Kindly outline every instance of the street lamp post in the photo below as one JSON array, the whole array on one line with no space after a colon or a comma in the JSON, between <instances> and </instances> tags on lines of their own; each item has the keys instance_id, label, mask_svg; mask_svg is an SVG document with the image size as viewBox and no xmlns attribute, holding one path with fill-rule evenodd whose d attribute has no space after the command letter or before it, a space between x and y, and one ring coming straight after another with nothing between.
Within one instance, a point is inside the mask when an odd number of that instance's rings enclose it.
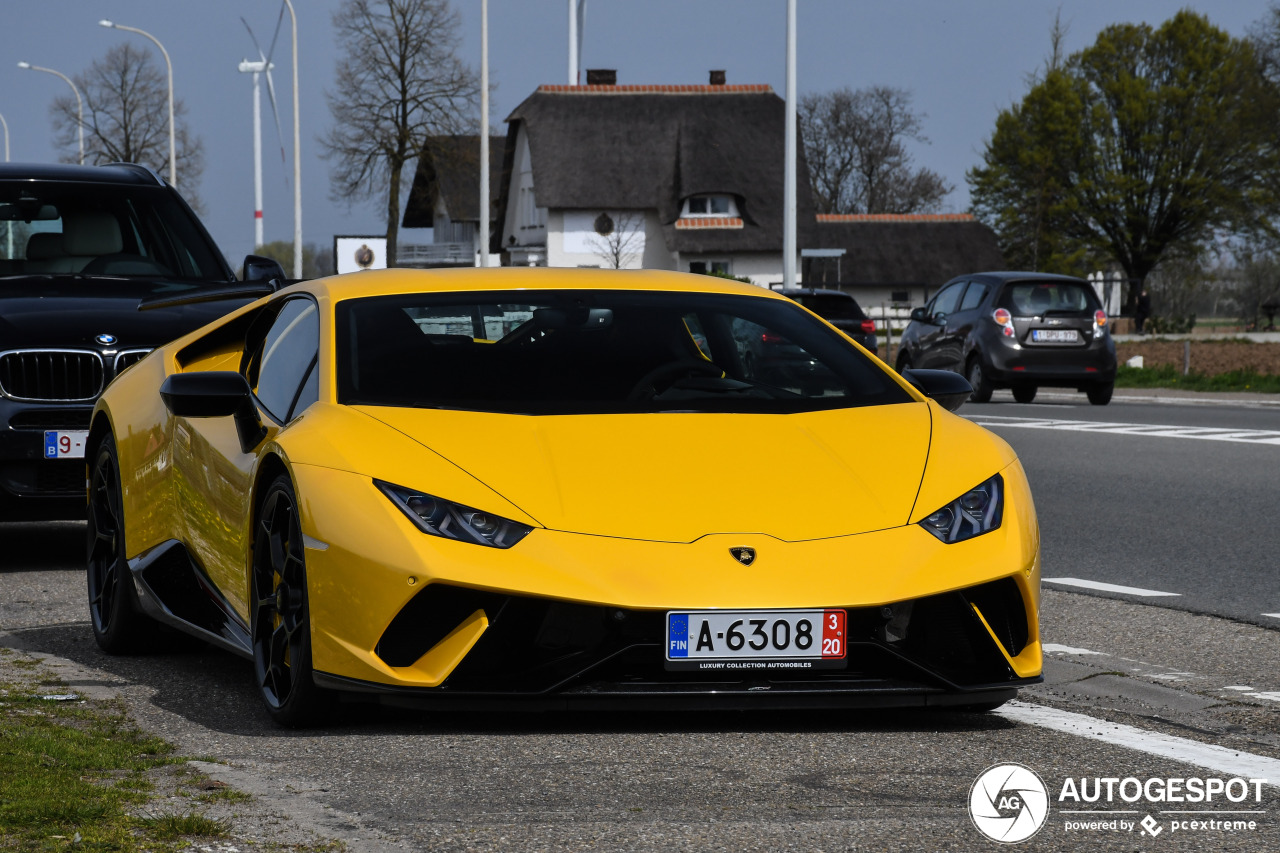
<instances>
[{"instance_id":1,"label":"street lamp post","mask_svg":"<svg viewBox=\"0 0 1280 853\"><path fill-rule=\"evenodd\" d=\"M55 70L30 64L24 61L17 62L18 68L29 70L39 71L52 74L64 80L71 88L77 99L78 119L77 125L79 145L79 164L84 165L83 123L83 102L80 92L71 79L65 75Z\"/></svg>"},{"instance_id":2,"label":"street lamp post","mask_svg":"<svg viewBox=\"0 0 1280 853\"><path fill-rule=\"evenodd\" d=\"M117 24L109 20L104 19L99 21L100 26L117 29L141 35L151 40L160 50L166 63L168 75L168 113L169 135L169 182L176 190L176 155L174 109L174 89L172 64L168 53L159 40L149 33L137 28Z\"/></svg>"},{"instance_id":3,"label":"street lamp post","mask_svg":"<svg viewBox=\"0 0 1280 853\"><path fill-rule=\"evenodd\" d=\"M3 129L5 146L5 162L9 162L10 158L9 139L9 132L7 122L2 114L0 114L0 125L3 125Z\"/></svg>"},{"instance_id":4,"label":"street lamp post","mask_svg":"<svg viewBox=\"0 0 1280 853\"><path fill-rule=\"evenodd\" d=\"M302 279L302 228L301 219L302 213L301 190L300 143L297 19L292 0L284 0L291 16L292 30L292 58L293 112L294 182L294 279Z\"/></svg>"}]
</instances>

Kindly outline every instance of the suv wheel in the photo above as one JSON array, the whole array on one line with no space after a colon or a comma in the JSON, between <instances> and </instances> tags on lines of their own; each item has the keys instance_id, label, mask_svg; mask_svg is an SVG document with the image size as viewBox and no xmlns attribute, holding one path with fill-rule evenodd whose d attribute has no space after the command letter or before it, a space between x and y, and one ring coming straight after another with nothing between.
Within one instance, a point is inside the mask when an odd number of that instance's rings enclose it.
<instances>
[{"instance_id":1,"label":"suv wheel","mask_svg":"<svg viewBox=\"0 0 1280 853\"><path fill-rule=\"evenodd\" d=\"M993 386L986 377L979 357L975 356L970 360L967 372L967 378L973 390L970 398L971 402L982 403L990 401L994 390Z\"/></svg>"},{"instance_id":2,"label":"suv wheel","mask_svg":"<svg viewBox=\"0 0 1280 853\"><path fill-rule=\"evenodd\" d=\"M1030 403L1035 399L1038 390L1036 386L1032 385L1017 385L1012 388L1013 396L1016 402L1025 404Z\"/></svg>"}]
</instances>

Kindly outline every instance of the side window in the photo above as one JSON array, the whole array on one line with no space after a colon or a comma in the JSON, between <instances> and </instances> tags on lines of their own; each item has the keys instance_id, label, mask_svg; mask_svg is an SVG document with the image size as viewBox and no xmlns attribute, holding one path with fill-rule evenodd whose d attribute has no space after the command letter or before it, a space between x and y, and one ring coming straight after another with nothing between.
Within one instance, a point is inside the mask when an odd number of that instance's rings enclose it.
<instances>
[{"instance_id":1,"label":"side window","mask_svg":"<svg viewBox=\"0 0 1280 853\"><path fill-rule=\"evenodd\" d=\"M954 313L966 282L958 282L947 287L936 296L932 310L932 315L936 317Z\"/></svg>"},{"instance_id":2,"label":"side window","mask_svg":"<svg viewBox=\"0 0 1280 853\"><path fill-rule=\"evenodd\" d=\"M971 282L965 292L959 311L967 311L979 308L987 292L987 285L976 282Z\"/></svg>"},{"instance_id":3,"label":"side window","mask_svg":"<svg viewBox=\"0 0 1280 853\"><path fill-rule=\"evenodd\" d=\"M318 357L319 325L317 308L309 298L297 298L286 302L274 319L253 361L257 371L251 371L250 380L256 379L253 390L260 403L277 421L286 422L293 414L305 408L302 398L313 383L318 398L318 371L315 367Z\"/></svg>"}]
</instances>

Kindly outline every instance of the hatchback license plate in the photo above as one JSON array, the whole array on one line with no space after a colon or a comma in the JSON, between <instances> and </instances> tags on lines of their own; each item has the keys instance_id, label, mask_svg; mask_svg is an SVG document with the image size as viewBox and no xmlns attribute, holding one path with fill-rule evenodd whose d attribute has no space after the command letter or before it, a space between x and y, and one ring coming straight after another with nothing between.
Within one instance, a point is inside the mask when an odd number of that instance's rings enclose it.
<instances>
[{"instance_id":1,"label":"hatchback license plate","mask_svg":"<svg viewBox=\"0 0 1280 853\"><path fill-rule=\"evenodd\" d=\"M1079 334L1077 330L1073 329L1034 329L1032 332L1032 340L1036 342L1075 343L1079 341Z\"/></svg>"},{"instance_id":2,"label":"hatchback license plate","mask_svg":"<svg viewBox=\"0 0 1280 853\"><path fill-rule=\"evenodd\" d=\"M667 614L666 668L672 669L725 670L762 670L842 668L846 665L847 635L845 610L840 609L814 610L672 611Z\"/></svg>"},{"instance_id":3,"label":"hatchback license plate","mask_svg":"<svg viewBox=\"0 0 1280 853\"><path fill-rule=\"evenodd\" d=\"M88 435L88 431L55 431L49 430L44 432L44 458L48 459L85 458L85 445Z\"/></svg>"}]
</instances>

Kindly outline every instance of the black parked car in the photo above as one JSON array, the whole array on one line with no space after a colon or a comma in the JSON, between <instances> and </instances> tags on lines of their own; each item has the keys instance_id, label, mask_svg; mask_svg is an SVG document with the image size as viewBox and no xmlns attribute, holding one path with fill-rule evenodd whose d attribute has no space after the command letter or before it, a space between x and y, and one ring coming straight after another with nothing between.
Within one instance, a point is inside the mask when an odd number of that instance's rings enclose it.
<instances>
[{"instance_id":1,"label":"black parked car","mask_svg":"<svg viewBox=\"0 0 1280 853\"><path fill-rule=\"evenodd\" d=\"M926 307L914 309L901 341L896 364L899 372L909 368L939 368L964 373L973 388L972 401L986 402L996 388L1009 387L1018 402L1032 402L1040 386L1076 388L1086 393L1091 404L1106 405L1112 397L1116 370L1116 352L1108 327L1108 319L1091 285L1082 279L1058 275L1017 272L990 272L957 277L942 287Z\"/></svg>"},{"instance_id":2,"label":"black parked car","mask_svg":"<svg viewBox=\"0 0 1280 853\"><path fill-rule=\"evenodd\" d=\"M183 199L151 170L131 163L94 167L0 163L0 520L83 518L86 504L85 442L93 404L110 380L158 346L197 328L271 290L285 277L277 262L249 255L245 262L246 278L260 280L254 285L240 285L217 247ZM143 300L155 307L140 312Z\"/></svg>"},{"instance_id":3,"label":"black parked car","mask_svg":"<svg viewBox=\"0 0 1280 853\"><path fill-rule=\"evenodd\" d=\"M830 323L874 354L877 350L876 328L873 320L867 317L854 298L844 291L813 288L792 288L779 291Z\"/></svg>"}]
</instances>

